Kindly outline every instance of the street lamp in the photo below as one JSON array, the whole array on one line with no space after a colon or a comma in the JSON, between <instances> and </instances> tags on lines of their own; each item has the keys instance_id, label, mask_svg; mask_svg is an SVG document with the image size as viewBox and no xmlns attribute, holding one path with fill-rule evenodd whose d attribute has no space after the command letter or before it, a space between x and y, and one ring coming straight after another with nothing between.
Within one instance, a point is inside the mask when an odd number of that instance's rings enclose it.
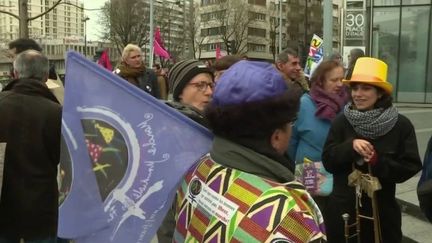
<instances>
[{"instance_id":1,"label":"street lamp","mask_svg":"<svg viewBox=\"0 0 432 243\"><path fill-rule=\"evenodd\" d=\"M88 57L87 56L87 40L86 27L86 23L89 19L90 21L90 18L86 16L84 19L81 20L84 21L84 56Z\"/></svg>"}]
</instances>

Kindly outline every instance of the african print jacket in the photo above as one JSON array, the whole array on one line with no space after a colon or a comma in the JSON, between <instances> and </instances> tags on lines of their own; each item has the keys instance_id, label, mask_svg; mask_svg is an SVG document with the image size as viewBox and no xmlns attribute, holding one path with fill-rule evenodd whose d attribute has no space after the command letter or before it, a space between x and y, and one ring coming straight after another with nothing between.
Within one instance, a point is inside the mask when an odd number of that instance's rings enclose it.
<instances>
[{"instance_id":1,"label":"african print jacket","mask_svg":"<svg viewBox=\"0 0 432 243\"><path fill-rule=\"evenodd\" d=\"M210 155L205 155L197 166L188 172L177 191L176 212L176 227L172 242L324 242L326 238L322 217L315 203L301 184L294 182L282 184L235 169L223 166L213 161Z\"/></svg>"}]
</instances>

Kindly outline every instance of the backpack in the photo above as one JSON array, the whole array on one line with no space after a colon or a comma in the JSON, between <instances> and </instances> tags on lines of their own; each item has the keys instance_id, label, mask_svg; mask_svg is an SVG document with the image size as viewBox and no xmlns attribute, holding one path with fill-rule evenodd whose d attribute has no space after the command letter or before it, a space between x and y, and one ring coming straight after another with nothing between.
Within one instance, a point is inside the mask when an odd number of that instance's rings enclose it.
<instances>
[{"instance_id":1,"label":"backpack","mask_svg":"<svg viewBox=\"0 0 432 243\"><path fill-rule=\"evenodd\" d=\"M432 222L432 136L429 140L427 148L424 159L423 166L422 174L418 184L417 191L418 198L420 205L421 209L430 222Z\"/></svg>"}]
</instances>

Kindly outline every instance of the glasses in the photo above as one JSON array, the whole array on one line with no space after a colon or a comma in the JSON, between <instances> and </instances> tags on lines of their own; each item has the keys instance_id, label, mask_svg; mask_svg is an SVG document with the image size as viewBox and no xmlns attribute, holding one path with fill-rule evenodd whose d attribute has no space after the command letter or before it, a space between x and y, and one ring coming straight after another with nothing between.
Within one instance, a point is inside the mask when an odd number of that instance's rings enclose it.
<instances>
[{"instance_id":1,"label":"glasses","mask_svg":"<svg viewBox=\"0 0 432 243\"><path fill-rule=\"evenodd\" d=\"M191 85L197 88L198 91L205 92L209 86L212 91L215 85L213 82L209 83L209 82L202 81L200 82L194 83L190 83L187 85Z\"/></svg>"}]
</instances>

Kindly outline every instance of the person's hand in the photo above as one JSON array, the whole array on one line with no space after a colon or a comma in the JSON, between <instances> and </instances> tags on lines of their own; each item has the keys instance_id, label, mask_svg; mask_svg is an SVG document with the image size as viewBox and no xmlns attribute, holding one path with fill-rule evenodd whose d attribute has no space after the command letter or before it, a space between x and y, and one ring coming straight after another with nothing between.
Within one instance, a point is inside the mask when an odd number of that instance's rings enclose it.
<instances>
[{"instance_id":1,"label":"person's hand","mask_svg":"<svg viewBox=\"0 0 432 243\"><path fill-rule=\"evenodd\" d=\"M374 148L372 144L366 140L362 139L354 139L353 142L353 148L357 153L363 157L366 162L369 162L372 158L374 156L375 152Z\"/></svg>"},{"instance_id":2,"label":"person's hand","mask_svg":"<svg viewBox=\"0 0 432 243\"><path fill-rule=\"evenodd\" d=\"M375 165L376 164L378 159L376 151L374 151L372 155L367 157L364 157L364 161L371 164L371 165Z\"/></svg>"}]
</instances>

